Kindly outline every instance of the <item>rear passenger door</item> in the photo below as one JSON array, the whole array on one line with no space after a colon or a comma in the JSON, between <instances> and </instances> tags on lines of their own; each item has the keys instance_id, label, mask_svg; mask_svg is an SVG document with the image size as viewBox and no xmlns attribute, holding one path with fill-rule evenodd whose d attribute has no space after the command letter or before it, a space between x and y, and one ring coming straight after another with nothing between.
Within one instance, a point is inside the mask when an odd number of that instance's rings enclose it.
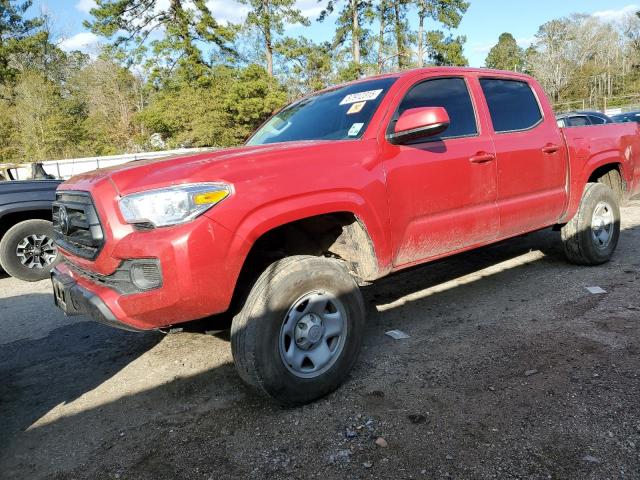
<instances>
[{"instance_id":1,"label":"rear passenger door","mask_svg":"<svg viewBox=\"0 0 640 480\"><path fill-rule=\"evenodd\" d=\"M497 203L500 215L500 237L508 237L554 224L564 209L566 198L566 164L564 142L550 110L546 114L549 118L545 121L545 113L538 99L543 92L535 92L527 81L498 78L480 78L480 83L488 108L493 129L492 135L497 155Z\"/></svg>"}]
</instances>

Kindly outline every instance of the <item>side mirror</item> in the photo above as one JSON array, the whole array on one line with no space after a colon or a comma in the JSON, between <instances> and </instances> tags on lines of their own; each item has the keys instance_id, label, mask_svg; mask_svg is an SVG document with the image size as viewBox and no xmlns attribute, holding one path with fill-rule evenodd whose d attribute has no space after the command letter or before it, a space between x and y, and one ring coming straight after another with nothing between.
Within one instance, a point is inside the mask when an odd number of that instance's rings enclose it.
<instances>
[{"instance_id":1,"label":"side mirror","mask_svg":"<svg viewBox=\"0 0 640 480\"><path fill-rule=\"evenodd\" d=\"M415 139L429 137L437 135L445 131L450 126L450 119L445 108L441 107L424 107L405 110L396 122L394 133L387 134L387 140L393 144L403 144Z\"/></svg>"}]
</instances>

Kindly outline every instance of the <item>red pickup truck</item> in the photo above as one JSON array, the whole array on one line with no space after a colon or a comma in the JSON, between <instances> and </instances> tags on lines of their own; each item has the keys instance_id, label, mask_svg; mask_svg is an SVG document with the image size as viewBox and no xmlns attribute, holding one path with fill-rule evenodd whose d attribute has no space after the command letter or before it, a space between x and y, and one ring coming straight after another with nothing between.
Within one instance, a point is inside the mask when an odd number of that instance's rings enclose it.
<instances>
[{"instance_id":1,"label":"red pickup truck","mask_svg":"<svg viewBox=\"0 0 640 480\"><path fill-rule=\"evenodd\" d=\"M153 161L140 161L75 177L59 187L53 213L56 241L66 259L52 273L56 304L69 314L87 314L107 324L135 330L157 329L225 312L232 313L231 342L236 367L244 380L283 404L302 404L337 389L355 363L363 334L366 313L358 286L415 265L547 227L558 226L570 262L593 266L610 260L620 236L619 202L640 190L640 137L636 123L558 129L551 106L539 84L528 76L498 71L450 68L429 68L365 79L331 88L294 102L266 122L242 147Z\"/></svg>"}]
</instances>

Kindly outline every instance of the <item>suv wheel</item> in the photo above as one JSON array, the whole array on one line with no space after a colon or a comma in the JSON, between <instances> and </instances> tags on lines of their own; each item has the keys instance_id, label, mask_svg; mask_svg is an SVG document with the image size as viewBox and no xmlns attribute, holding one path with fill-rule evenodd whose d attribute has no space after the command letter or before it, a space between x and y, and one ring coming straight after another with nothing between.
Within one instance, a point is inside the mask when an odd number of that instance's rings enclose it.
<instances>
[{"instance_id":1,"label":"suv wheel","mask_svg":"<svg viewBox=\"0 0 640 480\"><path fill-rule=\"evenodd\" d=\"M365 316L364 302L356 282L339 260L325 258L297 256L273 262L255 283L242 310L233 320L231 332L232 351L239 374L245 381L284 405L300 405L322 397L341 385L356 361L363 335Z\"/></svg>"},{"instance_id":2,"label":"suv wheel","mask_svg":"<svg viewBox=\"0 0 640 480\"><path fill-rule=\"evenodd\" d=\"M51 222L39 219L32 219L18 223L8 230L0 242L0 265L10 275L21 280L33 282L48 278L51 270L59 261L60 256L53 240L53 232Z\"/></svg>"}]
</instances>

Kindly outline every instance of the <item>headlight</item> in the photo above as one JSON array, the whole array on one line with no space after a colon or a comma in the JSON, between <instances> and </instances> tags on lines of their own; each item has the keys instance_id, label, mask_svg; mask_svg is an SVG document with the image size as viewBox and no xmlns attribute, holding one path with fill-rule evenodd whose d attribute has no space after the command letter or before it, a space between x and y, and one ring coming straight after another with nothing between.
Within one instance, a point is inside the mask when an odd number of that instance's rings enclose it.
<instances>
[{"instance_id":1,"label":"headlight","mask_svg":"<svg viewBox=\"0 0 640 480\"><path fill-rule=\"evenodd\" d=\"M128 195L120 199L119 204L121 212L127 223L150 223L157 227L169 226L187 222L197 217L232 194L232 186L218 183L203 183L201 184L190 184L154 190Z\"/></svg>"}]
</instances>

